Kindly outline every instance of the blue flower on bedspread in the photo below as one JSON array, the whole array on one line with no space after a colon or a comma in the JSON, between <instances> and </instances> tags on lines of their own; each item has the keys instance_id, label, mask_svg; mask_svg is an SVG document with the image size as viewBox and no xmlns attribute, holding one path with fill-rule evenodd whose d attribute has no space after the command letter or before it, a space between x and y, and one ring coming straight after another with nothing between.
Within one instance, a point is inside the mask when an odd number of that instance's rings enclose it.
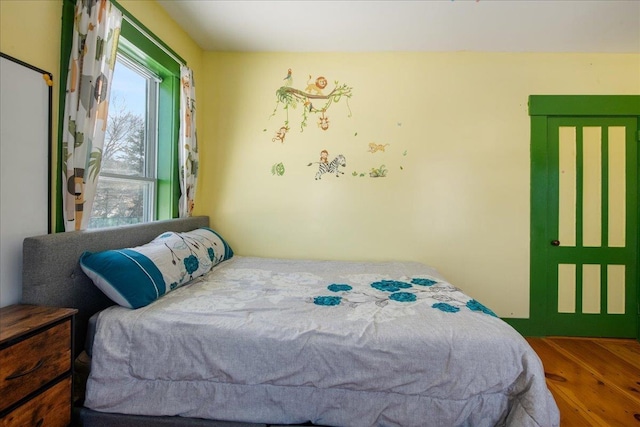
<instances>
[{"instance_id":1,"label":"blue flower on bedspread","mask_svg":"<svg viewBox=\"0 0 640 427\"><path fill-rule=\"evenodd\" d=\"M341 301L341 297L337 296L317 296L319 297L315 297L313 301L315 305L332 306L339 305Z\"/></svg>"},{"instance_id":2,"label":"blue flower on bedspread","mask_svg":"<svg viewBox=\"0 0 640 427\"><path fill-rule=\"evenodd\" d=\"M411 281L411 283L416 285L423 286L431 286L437 283L436 281L430 279L422 278L413 278Z\"/></svg>"},{"instance_id":3,"label":"blue flower on bedspread","mask_svg":"<svg viewBox=\"0 0 640 427\"><path fill-rule=\"evenodd\" d=\"M207 248L207 252L210 260L213 261L215 257L215 254L213 248L209 247L211 248Z\"/></svg>"},{"instance_id":4,"label":"blue flower on bedspread","mask_svg":"<svg viewBox=\"0 0 640 427\"><path fill-rule=\"evenodd\" d=\"M193 274L197 269L198 271L199 263L198 258L194 255L193 254L186 257L185 257L183 261L188 274Z\"/></svg>"},{"instance_id":5,"label":"blue flower on bedspread","mask_svg":"<svg viewBox=\"0 0 640 427\"><path fill-rule=\"evenodd\" d=\"M457 307L446 303L440 302L441 303L436 303L432 305L432 307L440 310L446 312L454 313L459 311L460 309Z\"/></svg>"},{"instance_id":6,"label":"blue flower on bedspread","mask_svg":"<svg viewBox=\"0 0 640 427\"><path fill-rule=\"evenodd\" d=\"M404 282L392 280L383 280L372 283L370 286L381 291L390 292L396 292L402 289L412 288L411 284Z\"/></svg>"},{"instance_id":7,"label":"blue flower on bedspread","mask_svg":"<svg viewBox=\"0 0 640 427\"><path fill-rule=\"evenodd\" d=\"M466 304L466 305L470 310L475 311L480 311L486 314L488 314L492 316L497 317L497 315L491 310L482 304L477 301L473 299L470 299Z\"/></svg>"},{"instance_id":8,"label":"blue flower on bedspread","mask_svg":"<svg viewBox=\"0 0 640 427\"><path fill-rule=\"evenodd\" d=\"M329 291L335 292L348 291L352 290L352 286L345 284L332 284L327 287Z\"/></svg>"},{"instance_id":9,"label":"blue flower on bedspread","mask_svg":"<svg viewBox=\"0 0 640 427\"><path fill-rule=\"evenodd\" d=\"M416 295L412 293L406 292L395 292L395 293L390 294L389 299L400 302L411 302L416 301Z\"/></svg>"},{"instance_id":10,"label":"blue flower on bedspread","mask_svg":"<svg viewBox=\"0 0 640 427\"><path fill-rule=\"evenodd\" d=\"M310 298L306 300L320 306L335 306L339 305L352 308L356 308L363 305L374 304L383 309L391 301L403 303L425 302L433 308L450 313L460 312L461 307L465 306L474 311L478 311L496 316L490 310L474 300L470 301L463 294L457 295L460 291L447 283L424 277L405 278L401 280L382 279L375 281L368 281L370 288L360 288L354 284L334 283L328 285L327 289L332 292L341 293L341 296L319 296ZM373 288L377 292L371 292L371 288Z\"/></svg>"}]
</instances>

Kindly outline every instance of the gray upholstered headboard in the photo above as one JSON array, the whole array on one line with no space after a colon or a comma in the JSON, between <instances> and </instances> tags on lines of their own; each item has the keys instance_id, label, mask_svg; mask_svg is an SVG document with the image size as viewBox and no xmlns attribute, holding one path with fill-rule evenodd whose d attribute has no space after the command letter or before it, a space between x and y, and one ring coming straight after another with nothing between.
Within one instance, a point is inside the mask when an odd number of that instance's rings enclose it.
<instances>
[{"instance_id":1,"label":"gray upholstered headboard","mask_svg":"<svg viewBox=\"0 0 640 427\"><path fill-rule=\"evenodd\" d=\"M78 309L75 326L75 353L80 353L84 347L88 319L95 313L113 304L92 282L83 272L79 264L80 255L85 251L95 252L114 249L139 246L147 243L165 231L183 232L209 225L209 217L201 216L158 221L148 223L110 228L43 235L25 238L23 245L23 290L22 303L74 308Z\"/></svg>"}]
</instances>

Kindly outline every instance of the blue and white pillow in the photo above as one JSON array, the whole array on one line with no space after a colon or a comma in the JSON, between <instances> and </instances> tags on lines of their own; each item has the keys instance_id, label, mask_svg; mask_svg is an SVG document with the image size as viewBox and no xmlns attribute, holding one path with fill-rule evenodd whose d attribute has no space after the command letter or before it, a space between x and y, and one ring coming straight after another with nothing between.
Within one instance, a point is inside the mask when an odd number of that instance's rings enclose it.
<instances>
[{"instance_id":1,"label":"blue and white pillow","mask_svg":"<svg viewBox=\"0 0 640 427\"><path fill-rule=\"evenodd\" d=\"M135 308L146 306L163 295L208 272L215 265L233 256L233 251L226 241L212 229L204 227L192 231L180 233L174 232L163 233L147 244L138 247L104 251L95 253L85 252L80 257L80 267L100 290L114 302L124 307Z\"/></svg>"}]
</instances>

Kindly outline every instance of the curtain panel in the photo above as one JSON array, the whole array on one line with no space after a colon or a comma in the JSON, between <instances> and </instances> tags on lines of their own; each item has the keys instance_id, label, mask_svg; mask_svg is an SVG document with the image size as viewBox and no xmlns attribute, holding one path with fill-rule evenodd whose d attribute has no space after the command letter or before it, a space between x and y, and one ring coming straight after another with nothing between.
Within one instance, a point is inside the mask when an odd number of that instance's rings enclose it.
<instances>
[{"instance_id":1,"label":"curtain panel","mask_svg":"<svg viewBox=\"0 0 640 427\"><path fill-rule=\"evenodd\" d=\"M198 171L198 153L196 127L196 109L195 86L192 70L185 66L181 66L180 117L179 150L180 172L180 182L181 194L179 204L179 213L180 217L188 217L192 215L194 204Z\"/></svg>"},{"instance_id":2,"label":"curtain panel","mask_svg":"<svg viewBox=\"0 0 640 427\"><path fill-rule=\"evenodd\" d=\"M89 223L100 170L107 122L109 98L122 19L122 13L107 0L77 0L75 8L72 48L69 61L62 138L63 210L65 231L86 229Z\"/></svg>"}]
</instances>

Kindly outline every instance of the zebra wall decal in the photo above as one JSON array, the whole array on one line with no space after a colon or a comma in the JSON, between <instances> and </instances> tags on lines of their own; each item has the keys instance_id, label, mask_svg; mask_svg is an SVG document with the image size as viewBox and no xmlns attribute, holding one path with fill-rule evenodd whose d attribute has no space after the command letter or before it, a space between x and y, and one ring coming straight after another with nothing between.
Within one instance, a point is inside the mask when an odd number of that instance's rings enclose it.
<instances>
[{"instance_id":1,"label":"zebra wall decal","mask_svg":"<svg viewBox=\"0 0 640 427\"><path fill-rule=\"evenodd\" d=\"M324 162L313 162L308 164L308 166L315 164L319 165L315 178L317 180L321 179L322 175L326 173L335 173L336 177L339 177L339 174L344 174L344 172L339 170L340 167L346 167L346 158L341 154L328 163Z\"/></svg>"}]
</instances>

